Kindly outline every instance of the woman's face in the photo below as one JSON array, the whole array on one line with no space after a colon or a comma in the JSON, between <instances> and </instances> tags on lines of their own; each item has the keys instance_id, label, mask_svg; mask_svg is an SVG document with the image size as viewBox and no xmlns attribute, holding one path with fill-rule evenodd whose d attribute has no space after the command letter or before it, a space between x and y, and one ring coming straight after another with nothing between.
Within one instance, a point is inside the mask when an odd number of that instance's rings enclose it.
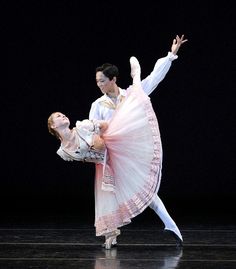
<instances>
[{"instance_id":1,"label":"woman's face","mask_svg":"<svg viewBox=\"0 0 236 269\"><path fill-rule=\"evenodd\" d=\"M56 112L52 115L52 119L53 125L52 127L55 128L64 127L62 126L67 127L70 125L70 121L69 120L65 115L60 112Z\"/></svg>"}]
</instances>

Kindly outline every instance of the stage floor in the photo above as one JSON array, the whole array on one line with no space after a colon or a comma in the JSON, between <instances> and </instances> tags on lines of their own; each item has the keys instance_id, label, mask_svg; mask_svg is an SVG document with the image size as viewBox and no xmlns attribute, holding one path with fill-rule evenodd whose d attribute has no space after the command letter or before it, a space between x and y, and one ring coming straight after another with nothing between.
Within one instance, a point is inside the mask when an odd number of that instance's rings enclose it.
<instances>
[{"instance_id":1,"label":"stage floor","mask_svg":"<svg viewBox=\"0 0 236 269\"><path fill-rule=\"evenodd\" d=\"M184 241L183 247L177 247L173 238L168 234L164 233L162 225L145 220L135 221L121 229L121 234L118 238L118 245L110 250L106 250L102 247L103 237L95 237L95 230L91 221L77 221L66 220L59 221L58 220L26 222L6 222L0 225L0 268L7 269L12 268L21 269L25 268L50 269L116 269L120 268L125 269L137 268L150 269L169 269L167 268L189 269L193 268L200 269L204 268L209 269L236 269L236 224L220 224L205 222L204 218L200 223L184 222L179 225Z\"/></svg>"}]
</instances>

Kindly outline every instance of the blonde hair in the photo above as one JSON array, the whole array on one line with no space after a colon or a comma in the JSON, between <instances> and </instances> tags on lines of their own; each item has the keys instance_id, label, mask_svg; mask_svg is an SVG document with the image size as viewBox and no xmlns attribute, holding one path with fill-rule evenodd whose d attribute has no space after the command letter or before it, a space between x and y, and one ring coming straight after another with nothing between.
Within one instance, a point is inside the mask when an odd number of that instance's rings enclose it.
<instances>
[{"instance_id":1,"label":"blonde hair","mask_svg":"<svg viewBox=\"0 0 236 269\"><path fill-rule=\"evenodd\" d=\"M53 112L49 117L47 122L48 128L49 133L56 137L57 139L61 140L61 138L59 134L55 129L56 128L52 128L53 123L54 125L53 116L54 114L58 112Z\"/></svg>"}]
</instances>

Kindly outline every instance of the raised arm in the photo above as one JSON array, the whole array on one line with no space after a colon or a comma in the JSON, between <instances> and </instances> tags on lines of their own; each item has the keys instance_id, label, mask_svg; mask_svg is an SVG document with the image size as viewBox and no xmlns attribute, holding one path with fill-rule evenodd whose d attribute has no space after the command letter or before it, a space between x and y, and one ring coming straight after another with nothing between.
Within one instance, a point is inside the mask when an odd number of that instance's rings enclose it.
<instances>
[{"instance_id":1,"label":"raised arm","mask_svg":"<svg viewBox=\"0 0 236 269\"><path fill-rule=\"evenodd\" d=\"M173 39L172 45L170 51L169 51L167 56L159 59L157 61L152 72L146 78L142 80L142 87L146 94L148 95L152 93L153 91L164 78L171 67L172 61L178 58L177 53L182 44L186 42L187 40L188 39L184 39L184 35L183 34L180 38L177 34L176 36L177 37Z\"/></svg>"}]
</instances>

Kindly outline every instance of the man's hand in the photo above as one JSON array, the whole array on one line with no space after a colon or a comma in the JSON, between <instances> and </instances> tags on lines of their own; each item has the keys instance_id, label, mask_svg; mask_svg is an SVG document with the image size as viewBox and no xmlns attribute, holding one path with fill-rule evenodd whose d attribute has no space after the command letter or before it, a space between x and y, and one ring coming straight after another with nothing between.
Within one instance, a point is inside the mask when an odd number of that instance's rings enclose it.
<instances>
[{"instance_id":1,"label":"man's hand","mask_svg":"<svg viewBox=\"0 0 236 269\"><path fill-rule=\"evenodd\" d=\"M188 41L188 39L184 39L184 35L181 36L181 39L177 34L175 39L173 39L173 42L171 48L171 52L175 55L176 55L181 45L187 41Z\"/></svg>"}]
</instances>

